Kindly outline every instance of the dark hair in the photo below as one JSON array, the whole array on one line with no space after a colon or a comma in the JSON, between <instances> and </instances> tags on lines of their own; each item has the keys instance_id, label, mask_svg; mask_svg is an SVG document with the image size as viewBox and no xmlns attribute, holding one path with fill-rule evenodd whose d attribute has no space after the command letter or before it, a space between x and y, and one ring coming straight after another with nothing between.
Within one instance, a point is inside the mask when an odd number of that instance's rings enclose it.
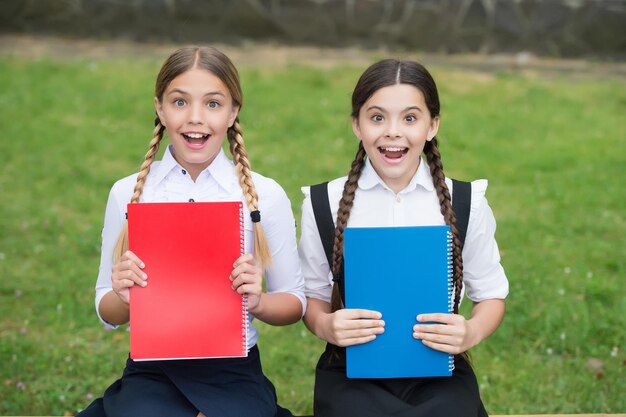
<instances>
[{"instance_id":1,"label":"dark hair","mask_svg":"<svg viewBox=\"0 0 626 417\"><path fill-rule=\"evenodd\" d=\"M440 116L440 104L436 84L430 73L419 63L412 61L403 61L392 59L386 59L372 65L360 76L352 96L352 118L357 119L364 103L378 90L385 87L398 84L407 84L415 87L422 92L431 117ZM441 156L437 147L437 137L425 143L424 151L431 173L440 204L440 208L446 224L450 225L453 236L453 268L455 292L454 305L454 313L458 312L463 276L463 266L459 233L456 227L456 218L452 209L450 193L445 181ZM348 222L356 191L358 180L365 162L366 153L360 141L356 155L345 183L337 214L337 222L333 252L332 272L336 275L340 273L343 265L343 238L344 230ZM331 302L332 310L336 311L342 307L338 286L334 284Z\"/></svg>"},{"instance_id":2,"label":"dark hair","mask_svg":"<svg viewBox=\"0 0 626 417\"><path fill-rule=\"evenodd\" d=\"M237 69L226 55L213 47L185 47L177 50L166 59L158 74L155 85L155 96L161 102L164 93L171 82L180 75L193 68L198 68L206 70L218 77L225 85L232 97L233 105L241 109L243 102L243 96ZM242 190L247 202L250 212L258 211L258 196L252 179L250 165L244 144L238 115L227 133L228 140ZM148 151L140 168L131 203L137 202L141 195L145 181L160 144L165 129L157 115L155 119L155 127ZM255 239L254 243L256 258L262 266L271 262L271 254L260 222L254 222ZM126 225L120 234L114 255L119 259L128 247L127 228Z\"/></svg>"}]
</instances>

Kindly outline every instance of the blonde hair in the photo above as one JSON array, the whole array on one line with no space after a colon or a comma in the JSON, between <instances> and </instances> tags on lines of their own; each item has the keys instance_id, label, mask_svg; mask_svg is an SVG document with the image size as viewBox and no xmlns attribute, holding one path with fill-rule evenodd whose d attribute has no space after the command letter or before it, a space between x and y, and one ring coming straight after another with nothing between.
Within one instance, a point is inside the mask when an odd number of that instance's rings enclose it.
<instances>
[{"instance_id":1,"label":"blonde hair","mask_svg":"<svg viewBox=\"0 0 626 417\"><path fill-rule=\"evenodd\" d=\"M238 72L228 57L217 49L210 47L186 47L177 50L165 61L157 77L155 88L155 95L160 101L167 87L176 77L192 68L199 68L209 71L220 79L228 89L232 97L233 105L241 109L243 97ZM237 116L232 126L228 129L227 134L231 152L241 188L250 212L258 212L258 195L252 178L249 160L244 144L242 130ZM142 193L146 178L159 147L165 129L157 116L155 120L155 127L148 151L141 166L130 203L137 203ZM255 257L262 267L271 263L271 253L260 221L254 221L254 245ZM122 229L114 251L114 261L118 260L128 248L128 230L126 221Z\"/></svg>"}]
</instances>

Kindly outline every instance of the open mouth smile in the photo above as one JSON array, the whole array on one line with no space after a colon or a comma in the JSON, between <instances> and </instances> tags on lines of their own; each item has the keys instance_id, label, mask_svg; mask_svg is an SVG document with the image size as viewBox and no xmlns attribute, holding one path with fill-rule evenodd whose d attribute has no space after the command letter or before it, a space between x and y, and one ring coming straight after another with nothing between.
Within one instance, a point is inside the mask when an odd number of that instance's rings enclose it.
<instances>
[{"instance_id":1,"label":"open mouth smile","mask_svg":"<svg viewBox=\"0 0 626 417\"><path fill-rule=\"evenodd\" d=\"M195 133L182 133L182 136L189 145L196 146L201 146L205 144L211 135L209 134L197 133L193 132Z\"/></svg>"},{"instance_id":2,"label":"open mouth smile","mask_svg":"<svg viewBox=\"0 0 626 417\"><path fill-rule=\"evenodd\" d=\"M378 147L378 151L386 158L391 159L399 159L406 155L408 151L408 148L404 147L396 147L388 146L386 147Z\"/></svg>"}]
</instances>

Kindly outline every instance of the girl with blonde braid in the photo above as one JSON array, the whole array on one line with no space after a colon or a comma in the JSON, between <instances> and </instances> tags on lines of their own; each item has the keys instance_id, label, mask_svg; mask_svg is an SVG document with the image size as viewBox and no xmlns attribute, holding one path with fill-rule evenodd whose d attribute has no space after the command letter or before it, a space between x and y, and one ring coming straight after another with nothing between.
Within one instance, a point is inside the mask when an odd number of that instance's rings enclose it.
<instances>
[{"instance_id":1,"label":"girl with blonde braid","mask_svg":"<svg viewBox=\"0 0 626 417\"><path fill-rule=\"evenodd\" d=\"M303 187L305 198L302 209L302 230L299 248L308 302L304 322L314 334L329 343L317 364L314 399L315 417L377 417L384 416L407 417L434 417L441 416L470 417L487 416L480 397L475 376L465 353L495 331L503 318L508 287L495 238L495 220L485 197L487 180L478 180L471 183L468 226L463 245L452 203L454 192L451 180L445 177L436 138L440 120L440 105L435 81L424 67L413 61L384 60L371 65L361 76L352 95L352 128L360 144L348 176L327 183L327 198L333 218L327 222L331 230L334 222L334 243L330 230L326 254L319 228L317 212L313 210L311 190ZM453 235L454 314L416 314L415 325L406 329L407 334L434 349L455 355L455 368L452 377L368 379L350 379L346 377L345 347L370 342L385 332L385 317L376 311L344 308L342 296L343 236L345 227L368 227L438 225L449 224ZM463 287L473 304L471 318L467 319L457 313ZM380 262L401 262L412 263L412 259L380 259ZM394 277L380 276L381 286Z\"/></svg>"},{"instance_id":2,"label":"girl with blonde braid","mask_svg":"<svg viewBox=\"0 0 626 417\"><path fill-rule=\"evenodd\" d=\"M305 310L304 285L296 249L295 224L289 200L281 187L273 180L251 172L238 117L242 104L242 94L237 70L223 53L211 47L190 47L177 50L164 63L157 77L154 102L157 116L152 140L139 173L122 179L114 184L107 204L102 235L102 253L95 300L97 315L106 326L115 327L129 322L130 287L150 285L150 277L143 272L144 262L128 249L125 214L127 202L243 201L245 213L245 253L234 263L231 278L233 291L247 295L249 322L256 318L272 325L285 325L299 321ZM251 323L248 329L248 358L239 358L136 362L128 358L123 376L78 416L133 416L190 416L292 416L289 411L278 406L274 387L262 372L257 345L258 333ZM154 160L165 131L170 141L161 161ZM234 162L229 161L222 149L222 143L227 136ZM266 293L262 286L262 274L266 274Z\"/></svg>"}]
</instances>

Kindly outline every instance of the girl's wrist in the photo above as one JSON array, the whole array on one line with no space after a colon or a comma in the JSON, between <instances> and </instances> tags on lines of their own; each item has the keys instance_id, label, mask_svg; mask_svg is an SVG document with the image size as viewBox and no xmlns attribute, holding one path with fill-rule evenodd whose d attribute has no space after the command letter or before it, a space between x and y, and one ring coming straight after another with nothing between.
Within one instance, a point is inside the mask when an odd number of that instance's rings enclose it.
<instances>
[{"instance_id":1,"label":"girl's wrist","mask_svg":"<svg viewBox=\"0 0 626 417\"><path fill-rule=\"evenodd\" d=\"M475 319L472 318L467 320L467 331L469 336L468 340L469 344L468 350L477 345L482 341L484 337L482 336L479 323L477 323Z\"/></svg>"},{"instance_id":2,"label":"girl's wrist","mask_svg":"<svg viewBox=\"0 0 626 417\"><path fill-rule=\"evenodd\" d=\"M264 301L263 303L264 298L264 294L263 292L259 295L259 299L257 305L252 308L248 308L248 312L253 315L257 318L261 318L258 316L262 316L263 312L263 307Z\"/></svg>"},{"instance_id":3,"label":"girl's wrist","mask_svg":"<svg viewBox=\"0 0 626 417\"><path fill-rule=\"evenodd\" d=\"M332 338L328 336L329 333L333 333L328 330L331 326L331 322L333 313L328 313L323 312L320 315L315 333L319 338L329 343L333 343Z\"/></svg>"},{"instance_id":4,"label":"girl's wrist","mask_svg":"<svg viewBox=\"0 0 626 417\"><path fill-rule=\"evenodd\" d=\"M123 298L122 295L116 292L117 298L118 298L120 307L125 310L128 311L130 310L129 299L128 301Z\"/></svg>"}]
</instances>

